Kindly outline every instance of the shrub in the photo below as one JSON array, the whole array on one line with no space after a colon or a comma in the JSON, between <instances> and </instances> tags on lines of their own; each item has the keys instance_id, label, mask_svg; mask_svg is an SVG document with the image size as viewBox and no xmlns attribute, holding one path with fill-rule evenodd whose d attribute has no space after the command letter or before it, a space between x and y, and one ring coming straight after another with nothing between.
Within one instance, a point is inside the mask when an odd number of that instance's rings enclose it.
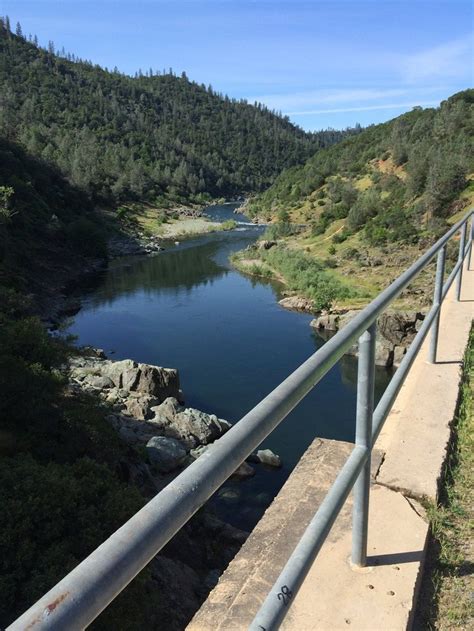
<instances>
[{"instance_id":1,"label":"shrub","mask_svg":"<svg viewBox=\"0 0 474 631\"><path fill-rule=\"evenodd\" d=\"M342 230L335 234L332 238L332 242L335 244L343 243L350 235L351 237L351 231L346 229L347 228L343 228Z\"/></svg>"},{"instance_id":2,"label":"shrub","mask_svg":"<svg viewBox=\"0 0 474 631\"><path fill-rule=\"evenodd\" d=\"M274 224L270 224L266 229L264 233L263 238L269 240L277 240L275 239L291 236L297 233L299 229L296 225L289 223L281 223L279 222Z\"/></svg>"},{"instance_id":3,"label":"shrub","mask_svg":"<svg viewBox=\"0 0 474 631\"><path fill-rule=\"evenodd\" d=\"M261 253L262 260L278 271L284 278L290 289L313 300L316 310L329 309L334 301L352 295L352 291L328 272L320 261L302 252L280 247L276 247Z\"/></svg>"},{"instance_id":4,"label":"shrub","mask_svg":"<svg viewBox=\"0 0 474 631\"><path fill-rule=\"evenodd\" d=\"M360 253L358 249L353 247L351 247L346 250L344 254L344 258L349 260L351 259L358 260L360 257Z\"/></svg>"},{"instance_id":5,"label":"shrub","mask_svg":"<svg viewBox=\"0 0 474 631\"><path fill-rule=\"evenodd\" d=\"M357 229L366 224L368 220L376 215L380 211L382 204L379 193L373 189L369 189L359 195L356 202L352 207L348 215L348 227L351 229Z\"/></svg>"},{"instance_id":6,"label":"shrub","mask_svg":"<svg viewBox=\"0 0 474 631\"><path fill-rule=\"evenodd\" d=\"M237 222L231 219L226 221L221 224L220 229L223 231L227 231L235 229L237 226Z\"/></svg>"}]
</instances>

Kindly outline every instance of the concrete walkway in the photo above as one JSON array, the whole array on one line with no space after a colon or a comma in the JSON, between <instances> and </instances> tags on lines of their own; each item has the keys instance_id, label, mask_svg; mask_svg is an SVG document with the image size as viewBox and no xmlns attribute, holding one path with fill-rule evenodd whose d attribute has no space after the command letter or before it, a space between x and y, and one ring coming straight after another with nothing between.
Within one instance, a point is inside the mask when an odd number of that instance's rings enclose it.
<instances>
[{"instance_id":1,"label":"concrete walkway","mask_svg":"<svg viewBox=\"0 0 474 631\"><path fill-rule=\"evenodd\" d=\"M434 366L427 362L428 337L425 342L396 401L377 443L374 459L369 525L369 566L363 570L353 570L349 563L351 544L351 500L347 502L294 601L281 628L287 631L340 630L399 631L410 627L422 570L428 533L428 524L418 500L425 497L435 502L450 437L450 427L457 404L461 364L474 312L474 271L464 271L461 303L454 300L453 286L442 307L438 361ZM243 631L247 628L351 449L350 444L317 439L309 448L279 494L188 627L192 631Z\"/></svg>"}]
</instances>

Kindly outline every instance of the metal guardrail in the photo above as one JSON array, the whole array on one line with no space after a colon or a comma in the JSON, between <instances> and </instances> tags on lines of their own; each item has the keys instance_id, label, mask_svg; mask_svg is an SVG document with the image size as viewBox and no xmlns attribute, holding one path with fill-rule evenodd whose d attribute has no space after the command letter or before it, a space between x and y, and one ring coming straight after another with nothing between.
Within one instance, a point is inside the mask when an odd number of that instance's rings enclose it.
<instances>
[{"instance_id":1,"label":"metal guardrail","mask_svg":"<svg viewBox=\"0 0 474 631\"><path fill-rule=\"evenodd\" d=\"M313 388L355 342L359 342L359 357L355 446L249 628L253 631L269 631L278 628L350 492L354 487L353 536L352 562L360 567L366 564L371 451L406 376L428 332L432 329L429 361L435 362L441 305L453 281L457 278L456 299L460 299L463 266L467 255L471 258L474 229L474 216L471 222L469 243L466 247L467 222L474 213L472 208L464 218L451 228L445 235L341 330L316 352L164 489L9 627L7 631L42 630L74 631L86 628L148 563L266 437ZM376 326L376 318L428 264L438 254L433 305L374 411L373 409ZM460 230L460 240L458 261L443 285L447 242Z\"/></svg>"}]
</instances>

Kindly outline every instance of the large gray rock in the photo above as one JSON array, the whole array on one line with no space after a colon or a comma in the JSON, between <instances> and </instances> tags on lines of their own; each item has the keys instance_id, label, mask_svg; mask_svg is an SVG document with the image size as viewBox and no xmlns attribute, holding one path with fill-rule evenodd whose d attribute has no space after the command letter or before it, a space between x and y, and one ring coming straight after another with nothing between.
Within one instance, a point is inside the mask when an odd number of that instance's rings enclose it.
<instances>
[{"instance_id":1,"label":"large gray rock","mask_svg":"<svg viewBox=\"0 0 474 631\"><path fill-rule=\"evenodd\" d=\"M124 400L123 404L126 412L138 420L145 420L150 418L153 416L152 407L156 406L159 402L158 398L147 395L142 395L138 394L138 396L130 396Z\"/></svg>"},{"instance_id":2,"label":"large gray rock","mask_svg":"<svg viewBox=\"0 0 474 631\"><path fill-rule=\"evenodd\" d=\"M418 312L403 312L389 311L381 314L377 321L377 335L375 361L377 365L386 367L397 366L403 358L407 348L413 340L425 316ZM358 314L359 310L353 310L343 313L325 313L312 320L310 325L322 334L328 333L327 337L341 329ZM357 356L359 351L356 343L348 350L346 354Z\"/></svg>"},{"instance_id":3,"label":"large gray rock","mask_svg":"<svg viewBox=\"0 0 474 631\"><path fill-rule=\"evenodd\" d=\"M112 380L116 388L123 389L134 392L138 392L156 397L159 401L163 401L170 396L178 398L180 397L178 370L165 368L135 362L131 360L124 360L116 362L103 362L102 373Z\"/></svg>"},{"instance_id":4,"label":"large gray rock","mask_svg":"<svg viewBox=\"0 0 474 631\"><path fill-rule=\"evenodd\" d=\"M153 407L154 416L151 420L151 422L159 423L164 429L164 433L168 436L177 438L183 442L187 449L192 449L200 445L206 445L212 442L224 434L232 425L224 420L192 408L182 408L174 398L173 399L164 401L161 405Z\"/></svg>"},{"instance_id":5,"label":"large gray rock","mask_svg":"<svg viewBox=\"0 0 474 631\"><path fill-rule=\"evenodd\" d=\"M151 437L147 444L146 448L149 460L158 472L163 473L171 472L180 466L184 461L186 457L186 451L180 441L173 438L162 436Z\"/></svg>"},{"instance_id":6,"label":"large gray rock","mask_svg":"<svg viewBox=\"0 0 474 631\"><path fill-rule=\"evenodd\" d=\"M83 378L83 383L87 384L97 389L102 390L110 389L114 387L114 383L110 378L105 376L97 375L91 374L93 375L86 375L84 379Z\"/></svg>"},{"instance_id":7,"label":"large gray rock","mask_svg":"<svg viewBox=\"0 0 474 631\"><path fill-rule=\"evenodd\" d=\"M257 249L263 250L267 250L277 245L277 242L273 240L258 240L256 244Z\"/></svg>"},{"instance_id":8,"label":"large gray rock","mask_svg":"<svg viewBox=\"0 0 474 631\"><path fill-rule=\"evenodd\" d=\"M335 332L344 327L359 311L357 310L351 310L344 312L326 312L315 318L310 322L310 326L317 329Z\"/></svg>"},{"instance_id":9,"label":"large gray rock","mask_svg":"<svg viewBox=\"0 0 474 631\"><path fill-rule=\"evenodd\" d=\"M240 480L249 478L255 476L255 469L245 462L243 462L234 472L231 477L235 479L240 479Z\"/></svg>"},{"instance_id":10,"label":"large gray rock","mask_svg":"<svg viewBox=\"0 0 474 631\"><path fill-rule=\"evenodd\" d=\"M281 458L279 456L269 449L264 449L262 450L258 450L257 452L250 455L247 460L251 462L258 463L273 467L278 468L282 466Z\"/></svg>"},{"instance_id":11,"label":"large gray rock","mask_svg":"<svg viewBox=\"0 0 474 631\"><path fill-rule=\"evenodd\" d=\"M307 312L311 313L315 311L314 302L311 300L303 297L295 296L289 296L280 300L279 304L286 309L301 312Z\"/></svg>"}]
</instances>

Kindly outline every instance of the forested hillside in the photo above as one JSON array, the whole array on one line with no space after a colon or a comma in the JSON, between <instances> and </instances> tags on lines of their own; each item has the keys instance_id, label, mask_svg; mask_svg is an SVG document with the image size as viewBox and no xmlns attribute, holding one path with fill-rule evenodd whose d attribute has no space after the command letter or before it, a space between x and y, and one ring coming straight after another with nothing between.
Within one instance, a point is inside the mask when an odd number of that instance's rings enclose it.
<instances>
[{"instance_id":1,"label":"forested hillside","mask_svg":"<svg viewBox=\"0 0 474 631\"><path fill-rule=\"evenodd\" d=\"M0 138L0 283L41 297L45 285L49 285L54 292L55 281L60 283L58 268L65 273L73 266L84 268L89 257L99 258L106 256L106 244L99 215L95 212L88 196L80 189L70 184L59 169L42 160L29 156L18 144Z\"/></svg>"},{"instance_id":2,"label":"forested hillside","mask_svg":"<svg viewBox=\"0 0 474 631\"><path fill-rule=\"evenodd\" d=\"M345 234L364 229L364 236L371 242L380 243L401 239L416 239L422 230L443 222L450 212L450 204L466 186L468 174L474 170L473 134L474 130L474 90L468 90L453 96L436 109L417 108L387 123L366 129L359 135L315 154L305 165L284 171L272 186L253 201L250 209L255 213L275 214L278 209L299 210L305 221L313 222L313 234L323 233L334 220L345 219Z\"/></svg>"},{"instance_id":3,"label":"forested hillside","mask_svg":"<svg viewBox=\"0 0 474 631\"><path fill-rule=\"evenodd\" d=\"M371 127L354 137L318 152L304 166L292 168L282 173L268 190L253 198L248 208L249 213L275 223L268 230L265 239L279 239L278 247L243 255L235 263L242 268L268 276L284 278L290 290L311 299L316 308L363 305L402 271L432 242L446 230L449 223L460 217L474 198L474 90L468 90L452 96L435 109L417 108L387 123ZM412 291L419 295L430 296L432 277L422 277Z\"/></svg>"},{"instance_id":4,"label":"forested hillside","mask_svg":"<svg viewBox=\"0 0 474 631\"><path fill-rule=\"evenodd\" d=\"M253 105L215 93L212 88L191 81L184 75L156 74L151 70L132 78L115 71L109 72L89 62L76 61L56 53L52 43L47 51L26 40L18 27L15 36L4 19L0 24L0 84L2 88L0 112L0 134L22 145L31 155L39 157L60 168L74 185L103 200L134 199L162 202L169 199L179 201L190 200L203 201L208 196L224 196L265 189L284 168L303 162L319 148L329 145L358 130L330 131L308 134L260 104Z\"/></svg>"}]
</instances>

